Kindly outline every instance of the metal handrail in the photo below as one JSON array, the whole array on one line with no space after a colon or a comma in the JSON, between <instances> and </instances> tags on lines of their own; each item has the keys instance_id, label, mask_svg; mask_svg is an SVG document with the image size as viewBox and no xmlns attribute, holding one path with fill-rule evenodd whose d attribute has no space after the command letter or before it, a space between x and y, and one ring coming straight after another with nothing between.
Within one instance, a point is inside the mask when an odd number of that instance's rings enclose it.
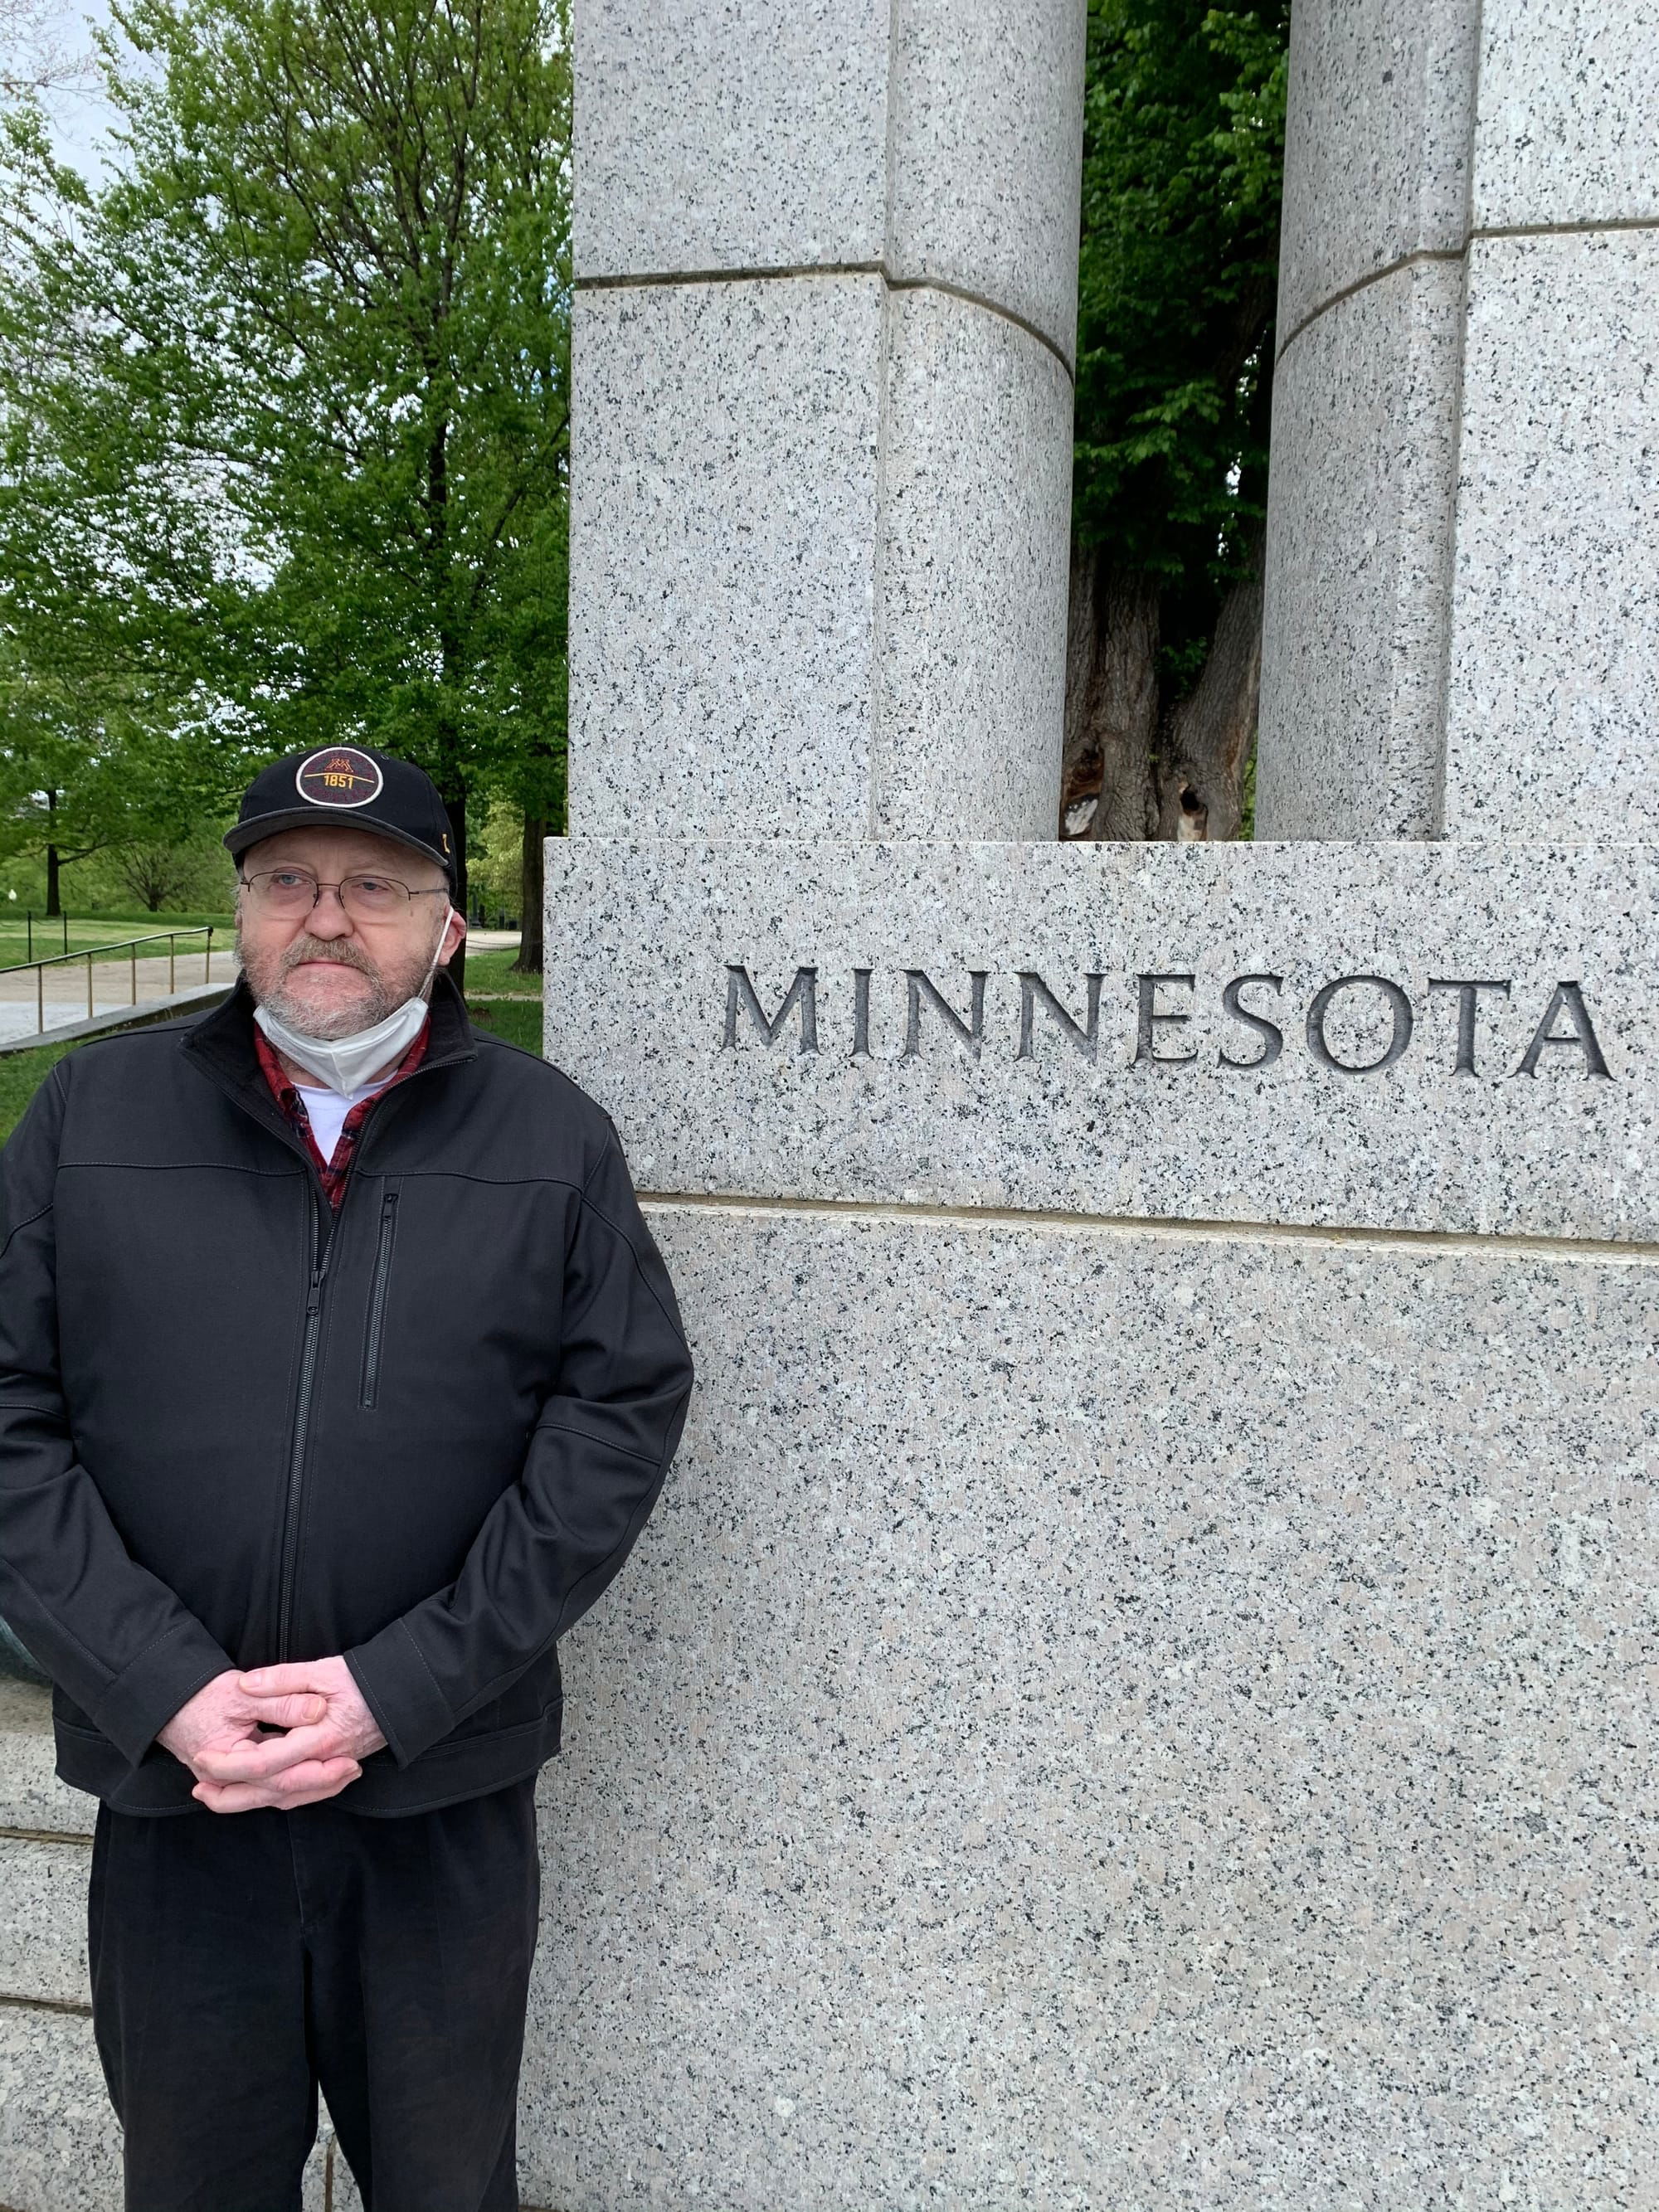
<instances>
[{"instance_id":1,"label":"metal handrail","mask_svg":"<svg viewBox=\"0 0 1659 2212\"><path fill-rule=\"evenodd\" d=\"M52 964L61 964L112 951L125 951L138 945L201 934L211 939L217 925L194 925L171 931L161 931L124 940L112 940L107 943L0 968L0 976Z\"/></svg>"},{"instance_id":2,"label":"metal handrail","mask_svg":"<svg viewBox=\"0 0 1659 2212\"><path fill-rule=\"evenodd\" d=\"M201 935L205 936L204 982L211 982L212 944L216 925L199 925L173 931L164 931L0 968L0 978L32 971L37 972L37 1024L39 1034L46 1034L44 985L46 968L84 960L87 963L87 1018L94 1018L94 962L113 953L127 953L131 969L131 1005L137 1006L137 970L139 946L167 941L169 948L169 996L177 993L178 939Z\"/></svg>"}]
</instances>

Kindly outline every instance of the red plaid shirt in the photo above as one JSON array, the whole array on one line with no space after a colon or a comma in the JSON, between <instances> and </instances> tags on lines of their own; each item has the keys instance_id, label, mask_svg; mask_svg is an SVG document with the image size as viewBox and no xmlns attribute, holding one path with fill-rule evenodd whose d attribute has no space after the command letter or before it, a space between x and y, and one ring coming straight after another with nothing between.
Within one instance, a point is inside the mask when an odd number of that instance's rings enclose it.
<instances>
[{"instance_id":1,"label":"red plaid shirt","mask_svg":"<svg viewBox=\"0 0 1659 2212\"><path fill-rule=\"evenodd\" d=\"M325 1161L319 1148L302 1097L282 1066L276 1053L256 1023L253 1034L259 1064L276 1100L289 1121L303 1138L332 1208L338 1208L362 1124L371 1107L383 1092L404 1079L420 1066L428 1048L429 1019L392 1073L374 1091L349 1109L331 1158Z\"/></svg>"}]
</instances>

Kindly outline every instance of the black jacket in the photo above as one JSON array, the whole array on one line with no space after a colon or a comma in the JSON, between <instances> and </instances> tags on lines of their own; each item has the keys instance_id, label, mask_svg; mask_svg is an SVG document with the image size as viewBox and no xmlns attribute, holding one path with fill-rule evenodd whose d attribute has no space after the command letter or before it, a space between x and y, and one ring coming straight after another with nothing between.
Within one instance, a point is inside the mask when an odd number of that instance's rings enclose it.
<instances>
[{"instance_id":1,"label":"black jacket","mask_svg":"<svg viewBox=\"0 0 1659 2212\"><path fill-rule=\"evenodd\" d=\"M245 988L210 1015L85 1046L57 1065L0 1158L0 1611L53 1678L59 1775L123 1810L193 1810L191 1775L154 1738L190 1696L225 1668L343 1653L387 1741L340 1802L361 1813L405 1814L480 1794L531 1773L558 1748L562 1698L556 1642L617 1574L659 1493L684 1420L692 1371L667 1274L641 1218L615 1133L603 1113L555 1068L471 1029L458 993L441 977L424 1063L370 1109L337 1214L258 1069Z\"/></svg>"}]
</instances>

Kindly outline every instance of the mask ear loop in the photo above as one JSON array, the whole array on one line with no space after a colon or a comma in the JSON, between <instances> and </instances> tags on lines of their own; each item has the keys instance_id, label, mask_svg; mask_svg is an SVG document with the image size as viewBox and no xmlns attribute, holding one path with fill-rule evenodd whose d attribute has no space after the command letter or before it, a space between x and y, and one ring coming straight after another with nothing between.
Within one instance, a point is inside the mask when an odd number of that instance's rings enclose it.
<instances>
[{"instance_id":1,"label":"mask ear loop","mask_svg":"<svg viewBox=\"0 0 1659 2212\"><path fill-rule=\"evenodd\" d=\"M453 902L447 900L433 957L422 983L421 995L424 996L434 981L447 936L448 922L454 914Z\"/></svg>"}]
</instances>

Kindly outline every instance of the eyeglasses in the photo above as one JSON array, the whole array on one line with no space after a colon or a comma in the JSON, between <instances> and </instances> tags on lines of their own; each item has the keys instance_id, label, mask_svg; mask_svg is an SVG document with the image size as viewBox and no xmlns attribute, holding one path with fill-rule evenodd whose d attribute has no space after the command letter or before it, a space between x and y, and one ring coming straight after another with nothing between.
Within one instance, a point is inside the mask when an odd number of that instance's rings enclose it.
<instances>
[{"instance_id":1,"label":"eyeglasses","mask_svg":"<svg viewBox=\"0 0 1659 2212\"><path fill-rule=\"evenodd\" d=\"M250 903L258 912L278 919L297 919L309 915L325 890L336 890L344 912L355 921L393 921L407 914L410 900L422 896L448 896L447 887L415 890L399 879L370 872L354 874L331 884L321 882L307 870L281 867L239 878Z\"/></svg>"}]
</instances>

